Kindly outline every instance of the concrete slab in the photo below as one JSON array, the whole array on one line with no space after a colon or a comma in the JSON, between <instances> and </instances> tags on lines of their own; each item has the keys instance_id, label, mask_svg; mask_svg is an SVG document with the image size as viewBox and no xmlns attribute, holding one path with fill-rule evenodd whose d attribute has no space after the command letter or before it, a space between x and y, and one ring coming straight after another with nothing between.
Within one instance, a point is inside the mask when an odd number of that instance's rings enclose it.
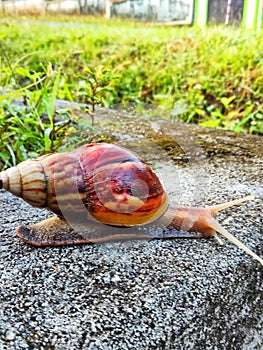
<instances>
[{"instance_id":1,"label":"concrete slab","mask_svg":"<svg viewBox=\"0 0 263 350\"><path fill-rule=\"evenodd\" d=\"M215 239L188 240L190 239L114 242L102 244L51 248L36 248L22 243L14 234L15 226L36 222L48 216L48 212L33 208L21 200L1 190L0 198L0 349L115 349L262 349L263 270L259 263L225 240L221 247ZM195 126L113 112L103 110L97 118L97 125L112 131L113 141L135 150L156 169L165 185L171 201L191 205L210 205L251 194L255 196L255 200L220 213L219 220L229 231L262 257L263 191L263 141L261 137L234 134L230 132L205 129Z\"/></svg>"}]
</instances>

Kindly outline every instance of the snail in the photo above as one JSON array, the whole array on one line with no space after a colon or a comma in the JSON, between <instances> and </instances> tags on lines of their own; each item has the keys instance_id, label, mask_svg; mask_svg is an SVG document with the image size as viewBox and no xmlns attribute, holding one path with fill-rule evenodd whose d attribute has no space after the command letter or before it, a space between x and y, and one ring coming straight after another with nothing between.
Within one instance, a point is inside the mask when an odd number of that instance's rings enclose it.
<instances>
[{"instance_id":1,"label":"snail","mask_svg":"<svg viewBox=\"0 0 263 350\"><path fill-rule=\"evenodd\" d=\"M16 230L17 235L25 242L38 246L79 244L90 242L94 243L112 240L119 240L135 238L180 238L184 237L197 238L215 236L217 231L226 238L257 260L263 265L263 260L220 225L214 217L217 212L254 198L250 196L221 204L207 207L180 207L169 204L168 197L158 177L146 163L136 154L126 149L116 145L103 143L85 145L67 153L56 153L42 156L36 159L25 161L0 173L0 187L23 199L34 207L47 208L56 215L30 226L19 226Z\"/></svg>"}]
</instances>

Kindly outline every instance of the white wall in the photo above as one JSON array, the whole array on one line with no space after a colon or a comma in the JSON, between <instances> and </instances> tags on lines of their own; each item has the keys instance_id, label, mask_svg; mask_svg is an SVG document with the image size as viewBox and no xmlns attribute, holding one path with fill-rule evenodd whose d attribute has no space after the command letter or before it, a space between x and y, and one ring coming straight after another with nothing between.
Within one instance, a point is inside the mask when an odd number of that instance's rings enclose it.
<instances>
[{"instance_id":1,"label":"white wall","mask_svg":"<svg viewBox=\"0 0 263 350\"><path fill-rule=\"evenodd\" d=\"M0 3L4 12L39 12L43 13L58 12L68 13L79 12L86 14L106 14L107 17L117 16L115 17L122 17L139 18L145 20L150 20L164 22L168 22L175 21L182 24L186 23L190 24L192 22L193 12L193 6L194 0L128 0L124 1L120 0L55 0L51 1L39 0L14 0L2 1L0 0Z\"/></svg>"},{"instance_id":2,"label":"white wall","mask_svg":"<svg viewBox=\"0 0 263 350\"><path fill-rule=\"evenodd\" d=\"M51 1L39 0L14 0L2 1L0 0L0 4L3 12L24 12L28 11L49 12L63 12L70 13L78 11L82 8L84 13L100 13L101 11L105 11L105 0L55 0Z\"/></svg>"},{"instance_id":3,"label":"white wall","mask_svg":"<svg viewBox=\"0 0 263 350\"><path fill-rule=\"evenodd\" d=\"M44 0L10 0L8 1L2 1L0 2L2 11L10 13L11 12L28 11L41 12L44 10L45 2Z\"/></svg>"},{"instance_id":4,"label":"white wall","mask_svg":"<svg viewBox=\"0 0 263 350\"><path fill-rule=\"evenodd\" d=\"M139 18L147 20L156 20L162 22L171 22L175 21L178 23L184 23L191 24L193 18L194 0L128 0L125 2L121 2L112 0L111 13L112 16L122 16Z\"/></svg>"}]
</instances>

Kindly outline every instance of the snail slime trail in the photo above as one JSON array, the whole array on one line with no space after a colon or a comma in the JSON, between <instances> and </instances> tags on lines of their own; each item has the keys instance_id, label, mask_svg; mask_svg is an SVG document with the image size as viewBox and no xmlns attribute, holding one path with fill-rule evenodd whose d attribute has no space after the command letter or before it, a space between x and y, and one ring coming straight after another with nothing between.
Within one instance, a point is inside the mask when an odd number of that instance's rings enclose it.
<instances>
[{"instance_id":1,"label":"snail slime trail","mask_svg":"<svg viewBox=\"0 0 263 350\"><path fill-rule=\"evenodd\" d=\"M51 246L103 242L111 240L166 238L206 238L212 236L216 237L216 232L221 234L230 241L263 265L263 259L256 254L226 230L216 221L215 216L217 212L254 198L250 196L214 206L202 207L183 207L169 204L168 197L158 177L148 165L142 161L138 155L124 148L111 144L101 143L82 146L71 152L46 155L33 160L28 160L21 163L0 173L0 187L23 199L33 206L48 209L56 215L52 217L30 226L19 226L16 230L17 235L25 242L37 246Z\"/></svg>"}]
</instances>

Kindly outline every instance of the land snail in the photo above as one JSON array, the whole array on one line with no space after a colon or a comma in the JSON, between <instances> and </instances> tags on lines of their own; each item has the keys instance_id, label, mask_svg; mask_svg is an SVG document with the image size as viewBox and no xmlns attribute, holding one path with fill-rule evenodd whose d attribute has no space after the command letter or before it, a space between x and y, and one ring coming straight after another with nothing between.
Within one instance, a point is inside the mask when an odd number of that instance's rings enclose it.
<instances>
[{"instance_id":1,"label":"land snail","mask_svg":"<svg viewBox=\"0 0 263 350\"><path fill-rule=\"evenodd\" d=\"M38 246L79 244L90 242L94 243L115 240L147 238L198 238L216 236L216 232L220 233L263 265L263 260L220 225L215 218L216 212L252 199L252 195L246 197L214 206L202 207L181 207L169 204L167 195L157 175L135 153L113 144L99 143L82 146L71 152L45 155L33 160L27 160L0 173L0 187L21 198L33 206L41 208L47 208L56 215L30 226L19 226L16 230L17 235L25 242Z\"/></svg>"}]
</instances>

